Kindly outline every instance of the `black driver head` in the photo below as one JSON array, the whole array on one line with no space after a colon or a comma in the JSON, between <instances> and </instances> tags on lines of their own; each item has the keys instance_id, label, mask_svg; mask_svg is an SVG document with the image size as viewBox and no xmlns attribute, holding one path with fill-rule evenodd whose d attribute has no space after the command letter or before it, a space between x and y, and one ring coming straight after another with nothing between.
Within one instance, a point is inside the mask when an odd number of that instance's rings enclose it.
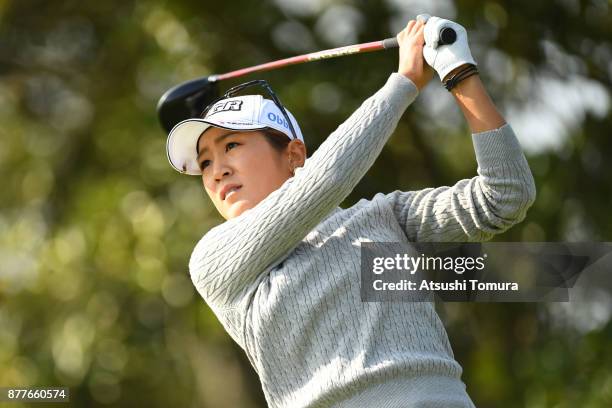
<instances>
[{"instance_id":1,"label":"black driver head","mask_svg":"<svg viewBox=\"0 0 612 408\"><path fill-rule=\"evenodd\" d=\"M159 100L157 106L157 111L160 122L165 131L169 133L174 126L181 121L189 118L198 117L207 105L219 96L218 82L210 80L206 77L185 82L174 87L165 92Z\"/></svg>"}]
</instances>

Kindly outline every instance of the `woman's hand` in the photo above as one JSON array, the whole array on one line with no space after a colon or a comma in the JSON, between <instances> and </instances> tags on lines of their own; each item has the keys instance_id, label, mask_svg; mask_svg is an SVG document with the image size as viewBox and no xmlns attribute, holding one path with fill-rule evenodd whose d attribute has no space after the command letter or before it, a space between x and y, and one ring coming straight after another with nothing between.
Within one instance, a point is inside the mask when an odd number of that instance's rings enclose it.
<instances>
[{"instance_id":1,"label":"woman's hand","mask_svg":"<svg viewBox=\"0 0 612 408\"><path fill-rule=\"evenodd\" d=\"M453 21L433 16L427 16L424 31L425 45L423 51L424 58L429 65L431 65L443 82L449 78L449 73L458 67L468 64L477 65L471 54L468 42L468 37L466 29L461 25ZM455 40L450 44L440 44L440 34L444 28L450 28L455 32L456 36Z\"/></svg>"},{"instance_id":2,"label":"woman's hand","mask_svg":"<svg viewBox=\"0 0 612 408\"><path fill-rule=\"evenodd\" d=\"M399 45L399 65L398 72L411 80L417 87L420 91L432 79L434 71L426 62L423 56L423 48L425 43L424 34L424 28L425 24L422 19L417 20L410 20L405 29L400 32L396 37Z\"/></svg>"}]
</instances>

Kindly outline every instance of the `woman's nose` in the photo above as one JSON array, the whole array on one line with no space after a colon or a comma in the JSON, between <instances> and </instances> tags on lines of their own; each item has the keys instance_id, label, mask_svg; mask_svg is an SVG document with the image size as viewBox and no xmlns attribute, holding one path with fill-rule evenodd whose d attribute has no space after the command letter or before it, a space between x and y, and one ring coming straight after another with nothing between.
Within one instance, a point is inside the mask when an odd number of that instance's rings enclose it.
<instances>
[{"instance_id":1,"label":"woman's nose","mask_svg":"<svg viewBox=\"0 0 612 408\"><path fill-rule=\"evenodd\" d=\"M220 181L224 176L231 174L231 170L229 166L225 163L220 162L222 161L217 161L217 163L213 165L213 175L215 179L216 180Z\"/></svg>"}]
</instances>

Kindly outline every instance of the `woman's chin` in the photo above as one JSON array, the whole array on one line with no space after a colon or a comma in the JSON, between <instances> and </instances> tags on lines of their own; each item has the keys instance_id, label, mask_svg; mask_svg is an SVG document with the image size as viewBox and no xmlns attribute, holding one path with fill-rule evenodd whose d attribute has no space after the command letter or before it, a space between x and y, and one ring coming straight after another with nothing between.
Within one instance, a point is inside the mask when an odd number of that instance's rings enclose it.
<instances>
[{"instance_id":1,"label":"woman's chin","mask_svg":"<svg viewBox=\"0 0 612 408\"><path fill-rule=\"evenodd\" d=\"M248 200L240 200L233 203L231 204L228 209L226 213L227 215L227 219L229 219L237 217L247 210L253 207L249 202Z\"/></svg>"}]
</instances>

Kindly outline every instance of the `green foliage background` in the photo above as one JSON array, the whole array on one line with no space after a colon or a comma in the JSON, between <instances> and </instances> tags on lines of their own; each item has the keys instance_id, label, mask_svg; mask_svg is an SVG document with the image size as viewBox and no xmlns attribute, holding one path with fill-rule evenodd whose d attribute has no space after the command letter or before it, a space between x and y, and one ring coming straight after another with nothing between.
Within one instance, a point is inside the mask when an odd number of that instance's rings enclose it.
<instances>
[{"instance_id":1,"label":"green foliage background","mask_svg":"<svg viewBox=\"0 0 612 408\"><path fill-rule=\"evenodd\" d=\"M587 108L574 107L556 119L544 115L520 135L522 141L538 140L542 129L558 129L554 148L528 151L539 194L525 221L495 239L502 241L612 241L612 152L610 98L612 75L612 20L609 0L511 1L446 1L442 2L331 0L223 1L18 1L0 0L0 386L70 386L72 406L125 406L262 407L266 404L255 372L192 286L186 265L193 245L208 229L222 221L206 197L199 179L180 175L169 168L165 154L165 136L157 122L154 105L163 91L178 82L213 73L220 73L300 53L385 38L418 13L429 11L461 22L468 30L474 56L481 65L481 76L496 103L504 113L537 108L539 102L558 107L582 97ZM612 299L605 293L567 304L448 304L439 306L468 390L478 407L612 407ZM380 158L342 206L377 193L454 184L457 180L475 175L476 167L468 128L452 100L436 79L407 112ZM305 64L245 78L266 78L298 119L311 152L365 99L381 87L398 62L396 50ZM542 77L555 81L557 86L539 86ZM223 83L223 90L243 80Z\"/></svg>"}]
</instances>

